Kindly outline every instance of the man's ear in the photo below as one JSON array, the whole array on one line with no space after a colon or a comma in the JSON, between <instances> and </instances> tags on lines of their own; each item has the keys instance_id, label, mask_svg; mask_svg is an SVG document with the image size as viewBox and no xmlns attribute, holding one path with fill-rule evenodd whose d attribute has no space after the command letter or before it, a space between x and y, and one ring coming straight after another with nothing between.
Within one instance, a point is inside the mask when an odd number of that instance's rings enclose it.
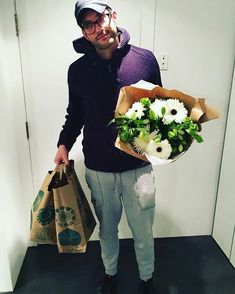
<instances>
[{"instance_id":1,"label":"man's ear","mask_svg":"<svg viewBox=\"0 0 235 294\"><path fill-rule=\"evenodd\" d=\"M112 18L115 24L117 24L117 15L116 11L113 10L112 13Z\"/></svg>"}]
</instances>

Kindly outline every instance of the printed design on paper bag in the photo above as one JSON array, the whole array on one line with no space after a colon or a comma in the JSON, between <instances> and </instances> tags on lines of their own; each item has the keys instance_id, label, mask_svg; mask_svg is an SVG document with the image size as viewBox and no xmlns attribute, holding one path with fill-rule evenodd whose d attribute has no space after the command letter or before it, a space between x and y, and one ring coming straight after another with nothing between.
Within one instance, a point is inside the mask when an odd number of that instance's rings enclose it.
<instances>
[{"instance_id":1,"label":"printed design on paper bag","mask_svg":"<svg viewBox=\"0 0 235 294\"><path fill-rule=\"evenodd\" d=\"M61 246L68 246L68 245L72 246L79 245L81 242L81 235L77 232L73 230L67 228L58 234L59 244L60 242Z\"/></svg>"},{"instance_id":2,"label":"printed design on paper bag","mask_svg":"<svg viewBox=\"0 0 235 294\"><path fill-rule=\"evenodd\" d=\"M75 223L76 219L76 215L74 210L72 208L68 207L60 207L55 210L56 216L56 221L58 225L62 227L66 227Z\"/></svg>"},{"instance_id":3,"label":"printed design on paper bag","mask_svg":"<svg viewBox=\"0 0 235 294\"><path fill-rule=\"evenodd\" d=\"M38 210L40 203L44 195L44 192L41 190L40 190L37 195L35 200L34 201L33 206L33 210L34 212Z\"/></svg>"},{"instance_id":4,"label":"printed design on paper bag","mask_svg":"<svg viewBox=\"0 0 235 294\"><path fill-rule=\"evenodd\" d=\"M37 239L40 243L40 241L42 242L50 240L54 240L55 238L55 229L53 228L48 227L45 227L41 228L35 231L35 239Z\"/></svg>"},{"instance_id":5,"label":"printed design on paper bag","mask_svg":"<svg viewBox=\"0 0 235 294\"><path fill-rule=\"evenodd\" d=\"M54 207L52 206L48 206L48 207L40 209L38 213L37 219L40 224L42 225L46 225L52 222L55 216Z\"/></svg>"}]
</instances>

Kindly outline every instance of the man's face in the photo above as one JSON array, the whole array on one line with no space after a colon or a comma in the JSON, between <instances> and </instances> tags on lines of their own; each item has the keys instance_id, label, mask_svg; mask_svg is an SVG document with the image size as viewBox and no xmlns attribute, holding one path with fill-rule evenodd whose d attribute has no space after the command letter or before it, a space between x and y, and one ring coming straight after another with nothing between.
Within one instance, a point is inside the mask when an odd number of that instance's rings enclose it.
<instances>
[{"instance_id":1,"label":"man's face","mask_svg":"<svg viewBox=\"0 0 235 294\"><path fill-rule=\"evenodd\" d=\"M89 28L89 24L93 25L94 23L95 27L95 31L92 33L86 33L86 29L84 27L83 32L83 34L87 40L91 42L94 46L96 49L100 50L108 48L113 44L116 39L117 33L117 29L115 24L116 16L116 12L112 11L105 10L103 14L100 14L93 10L88 10L84 16L83 19L83 23L88 25Z\"/></svg>"}]
</instances>

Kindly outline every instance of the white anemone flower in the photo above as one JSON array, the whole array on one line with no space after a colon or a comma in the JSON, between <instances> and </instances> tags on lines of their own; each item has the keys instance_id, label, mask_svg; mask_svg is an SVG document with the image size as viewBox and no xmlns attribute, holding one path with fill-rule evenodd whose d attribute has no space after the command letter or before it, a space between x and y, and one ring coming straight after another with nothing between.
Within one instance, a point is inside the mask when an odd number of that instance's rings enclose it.
<instances>
[{"instance_id":1,"label":"white anemone flower","mask_svg":"<svg viewBox=\"0 0 235 294\"><path fill-rule=\"evenodd\" d=\"M176 99L168 99L167 102L167 108L168 110L164 116L163 119L164 124L169 124L174 121L177 123L182 123L183 119L187 117L188 113L187 109L185 108L183 103Z\"/></svg>"},{"instance_id":2,"label":"white anemone flower","mask_svg":"<svg viewBox=\"0 0 235 294\"><path fill-rule=\"evenodd\" d=\"M162 159L167 159L170 157L172 150L172 148L168 140L166 139L162 141L157 143L155 141L151 140L148 145L146 149L146 153L150 155L155 156Z\"/></svg>"},{"instance_id":3,"label":"white anemone flower","mask_svg":"<svg viewBox=\"0 0 235 294\"><path fill-rule=\"evenodd\" d=\"M133 119L134 120L138 118L140 119L140 118L145 115L144 114L145 109L143 104L139 102L134 102L132 106L125 114L129 119Z\"/></svg>"},{"instance_id":4,"label":"white anemone flower","mask_svg":"<svg viewBox=\"0 0 235 294\"><path fill-rule=\"evenodd\" d=\"M162 110L164 108L165 108L165 112L168 112L168 105L166 100L156 99L155 100L150 106L150 108L154 113L157 118L161 118L163 117Z\"/></svg>"}]
</instances>

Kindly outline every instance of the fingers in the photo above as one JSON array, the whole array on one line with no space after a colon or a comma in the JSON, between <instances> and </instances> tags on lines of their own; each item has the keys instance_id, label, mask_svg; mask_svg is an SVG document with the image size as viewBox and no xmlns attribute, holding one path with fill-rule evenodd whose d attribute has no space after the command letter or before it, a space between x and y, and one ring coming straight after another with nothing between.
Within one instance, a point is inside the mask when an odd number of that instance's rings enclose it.
<instances>
[{"instance_id":1,"label":"fingers","mask_svg":"<svg viewBox=\"0 0 235 294\"><path fill-rule=\"evenodd\" d=\"M67 167L69 164L69 159L67 158L66 157L63 161Z\"/></svg>"},{"instance_id":2,"label":"fingers","mask_svg":"<svg viewBox=\"0 0 235 294\"><path fill-rule=\"evenodd\" d=\"M57 165L64 162L66 164L64 165L69 165L68 151L65 145L60 145L57 151L56 156L55 155L54 161Z\"/></svg>"}]
</instances>

